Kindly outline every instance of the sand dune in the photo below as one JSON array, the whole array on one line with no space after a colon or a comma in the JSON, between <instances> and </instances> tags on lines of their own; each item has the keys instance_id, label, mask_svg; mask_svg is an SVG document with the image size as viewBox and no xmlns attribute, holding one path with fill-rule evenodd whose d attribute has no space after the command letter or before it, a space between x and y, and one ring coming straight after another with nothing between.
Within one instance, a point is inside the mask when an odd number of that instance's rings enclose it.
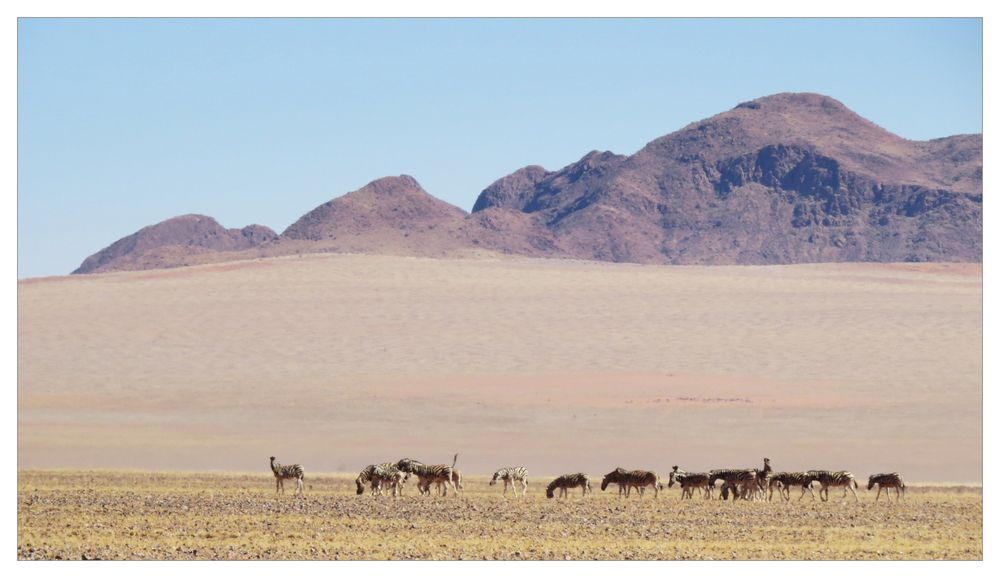
<instances>
[{"instance_id":1,"label":"sand dune","mask_svg":"<svg viewBox=\"0 0 1000 578\"><path fill-rule=\"evenodd\" d=\"M19 283L19 468L84 467L252 470L266 468L269 454L316 471L352 471L368 463L407 456L440 463L460 451L459 467L476 474L515 462L542 474L581 470L602 472L618 465L666 470L674 463L690 469L756 464L767 454L778 469L849 468L859 475L885 470L903 470L911 480L981 481L982 474L982 281L980 265L842 264L753 267L674 267L525 259L440 260L389 256L317 255L167 270L27 280Z\"/></svg>"}]
</instances>

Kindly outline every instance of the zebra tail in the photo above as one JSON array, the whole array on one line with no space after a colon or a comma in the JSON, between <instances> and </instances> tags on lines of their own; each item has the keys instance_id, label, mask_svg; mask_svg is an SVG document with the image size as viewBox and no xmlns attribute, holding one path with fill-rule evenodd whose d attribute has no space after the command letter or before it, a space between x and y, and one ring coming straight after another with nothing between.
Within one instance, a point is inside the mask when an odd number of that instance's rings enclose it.
<instances>
[{"instance_id":1,"label":"zebra tail","mask_svg":"<svg viewBox=\"0 0 1000 578\"><path fill-rule=\"evenodd\" d=\"M858 488L859 487L857 482L855 478L854 480L852 477L852 480L854 488Z\"/></svg>"},{"instance_id":2,"label":"zebra tail","mask_svg":"<svg viewBox=\"0 0 1000 578\"><path fill-rule=\"evenodd\" d=\"M457 459L459 454L457 453L454 455L452 468L454 468L457 462Z\"/></svg>"}]
</instances>

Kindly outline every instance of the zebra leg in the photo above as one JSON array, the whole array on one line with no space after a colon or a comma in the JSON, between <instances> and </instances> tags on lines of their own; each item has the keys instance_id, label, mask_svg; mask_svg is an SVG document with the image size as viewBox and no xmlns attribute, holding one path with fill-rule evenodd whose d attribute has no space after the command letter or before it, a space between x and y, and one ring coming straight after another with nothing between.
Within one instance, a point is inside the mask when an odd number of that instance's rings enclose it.
<instances>
[{"instance_id":1,"label":"zebra leg","mask_svg":"<svg viewBox=\"0 0 1000 578\"><path fill-rule=\"evenodd\" d=\"M275 479L276 485L276 496L279 492L280 484L280 478L276 477Z\"/></svg>"},{"instance_id":2,"label":"zebra leg","mask_svg":"<svg viewBox=\"0 0 1000 578\"><path fill-rule=\"evenodd\" d=\"M846 499L847 490L850 490L851 492L854 496L856 500L856 504L860 502L859 498L856 492L851 484L848 484L847 488L845 489L844 498ZM888 494L888 489L887 491L887 496Z\"/></svg>"},{"instance_id":3,"label":"zebra leg","mask_svg":"<svg viewBox=\"0 0 1000 578\"><path fill-rule=\"evenodd\" d=\"M303 493L303 486L304 486L302 478L297 478L297 494L301 496Z\"/></svg>"}]
</instances>

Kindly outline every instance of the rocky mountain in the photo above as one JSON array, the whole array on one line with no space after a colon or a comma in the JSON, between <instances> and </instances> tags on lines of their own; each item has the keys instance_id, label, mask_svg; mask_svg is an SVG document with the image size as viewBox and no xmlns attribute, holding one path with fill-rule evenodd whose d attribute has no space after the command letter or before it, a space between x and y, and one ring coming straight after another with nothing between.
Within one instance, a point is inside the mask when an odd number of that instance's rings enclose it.
<instances>
[{"instance_id":1,"label":"rocky mountain","mask_svg":"<svg viewBox=\"0 0 1000 578\"><path fill-rule=\"evenodd\" d=\"M644 263L703 264L768 264L837 261L982 261L982 136L962 135L928 141L906 141L859 116L837 101L824 95L784 93L754 100L655 140L630 157L596 150L556 172L530 165L496 181L481 192L471 214L430 196L411 176L385 177L315 208L278 235L262 226L226 230L209 217L187 215L146 228L89 257L75 273L160 267L311 252L367 252L447 257L482 252Z\"/></svg>"},{"instance_id":2,"label":"rocky mountain","mask_svg":"<svg viewBox=\"0 0 1000 578\"><path fill-rule=\"evenodd\" d=\"M755 100L656 140L630 157L594 152L559 171L547 172L529 166L497 181L481 193L474 210L498 207L537 215L563 252L577 258L652 263L715 264L754 264L843 261L980 261L982 257L982 136L965 135L925 142L907 141L858 116L836 100L817 94L780 94Z\"/></svg>"},{"instance_id":3,"label":"rocky mountain","mask_svg":"<svg viewBox=\"0 0 1000 578\"><path fill-rule=\"evenodd\" d=\"M210 252L230 252L248 249L276 239L278 235L268 227L254 224L240 229L226 229L210 216L189 214L170 219L144 228L133 234L123 238L87 258L72 274L105 272L119 270L143 269L174 266L178 259L183 259L186 255Z\"/></svg>"}]
</instances>

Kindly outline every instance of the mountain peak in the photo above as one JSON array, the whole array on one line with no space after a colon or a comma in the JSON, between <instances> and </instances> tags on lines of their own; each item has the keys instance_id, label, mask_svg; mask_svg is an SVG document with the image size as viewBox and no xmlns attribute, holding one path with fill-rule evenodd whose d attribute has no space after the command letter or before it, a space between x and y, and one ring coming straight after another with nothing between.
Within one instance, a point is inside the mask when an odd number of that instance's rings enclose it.
<instances>
[{"instance_id":1,"label":"mountain peak","mask_svg":"<svg viewBox=\"0 0 1000 578\"><path fill-rule=\"evenodd\" d=\"M737 105L735 109L759 110L764 109L788 109L819 110L831 113L833 112L850 111L843 103L831 97L818 93L800 92L783 92L757 98Z\"/></svg>"},{"instance_id":2,"label":"mountain peak","mask_svg":"<svg viewBox=\"0 0 1000 578\"><path fill-rule=\"evenodd\" d=\"M333 239L340 235L366 233L374 231L405 230L442 224L464 218L465 211L438 199L426 192L414 178L408 175L399 175L377 179L358 189L321 205L304 215L281 234L283 238L312 240Z\"/></svg>"},{"instance_id":3,"label":"mountain peak","mask_svg":"<svg viewBox=\"0 0 1000 578\"><path fill-rule=\"evenodd\" d=\"M347 194L364 194L368 193L378 195L397 195L417 192L427 194L416 179L409 175L404 174L397 176L387 176L372 181L360 189Z\"/></svg>"}]
</instances>

